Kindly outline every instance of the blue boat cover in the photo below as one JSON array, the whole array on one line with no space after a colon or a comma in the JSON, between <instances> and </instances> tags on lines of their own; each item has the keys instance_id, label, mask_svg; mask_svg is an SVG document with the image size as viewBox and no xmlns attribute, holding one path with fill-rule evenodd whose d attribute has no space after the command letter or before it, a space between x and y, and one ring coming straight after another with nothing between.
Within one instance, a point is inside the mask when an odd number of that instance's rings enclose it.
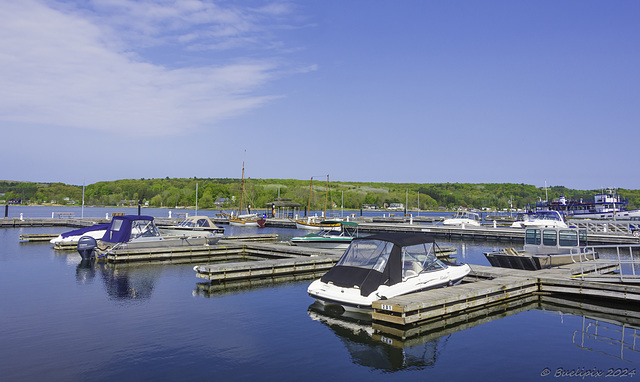
<instances>
[{"instance_id":1,"label":"blue boat cover","mask_svg":"<svg viewBox=\"0 0 640 382\"><path fill-rule=\"evenodd\" d=\"M113 216L110 226L101 240L106 242L115 243L128 242L130 238L131 232L132 222L140 220L148 221L152 223L154 218L152 216L134 215L126 215L122 216Z\"/></svg>"},{"instance_id":2,"label":"blue boat cover","mask_svg":"<svg viewBox=\"0 0 640 382\"><path fill-rule=\"evenodd\" d=\"M81 236L84 234L88 232L99 230L107 230L110 225L110 223L102 223L104 224L99 224L88 227L78 229L66 232L61 234L61 238L66 238L72 236Z\"/></svg>"}]
</instances>

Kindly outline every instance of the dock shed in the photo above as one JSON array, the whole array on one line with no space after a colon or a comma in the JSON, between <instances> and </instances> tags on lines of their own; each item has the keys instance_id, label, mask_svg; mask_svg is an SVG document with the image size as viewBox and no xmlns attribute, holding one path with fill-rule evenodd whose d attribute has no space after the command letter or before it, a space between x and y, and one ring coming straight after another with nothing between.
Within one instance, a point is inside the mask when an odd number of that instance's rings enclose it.
<instances>
[{"instance_id":1,"label":"dock shed","mask_svg":"<svg viewBox=\"0 0 640 382\"><path fill-rule=\"evenodd\" d=\"M289 218L293 218L296 211L300 209L301 205L295 202L288 198L278 198L273 201L266 204L268 217Z\"/></svg>"}]
</instances>

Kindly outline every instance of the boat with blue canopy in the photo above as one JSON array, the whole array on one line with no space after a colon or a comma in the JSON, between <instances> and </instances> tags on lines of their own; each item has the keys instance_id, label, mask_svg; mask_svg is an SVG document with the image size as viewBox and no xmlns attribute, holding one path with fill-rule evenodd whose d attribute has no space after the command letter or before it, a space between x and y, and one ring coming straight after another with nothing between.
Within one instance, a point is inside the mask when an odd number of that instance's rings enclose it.
<instances>
[{"instance_id":1,"label":"boat with blue canopy","mask_svg":"<svg viewBox=\"0 0 640 382\"><path fill-rule=\"evenodd\" d=\"M108 228L100 239L96 239L90 236L84 236L79 239L77 249L84 260L96 256L101 256L118 249L141 249L184 246L211 245L219 242L220 236L210 232L186 231L180 235L162 236L152 216L136 215L125 215L121 216L114 216Z\"/></svg>"}]
</instances>

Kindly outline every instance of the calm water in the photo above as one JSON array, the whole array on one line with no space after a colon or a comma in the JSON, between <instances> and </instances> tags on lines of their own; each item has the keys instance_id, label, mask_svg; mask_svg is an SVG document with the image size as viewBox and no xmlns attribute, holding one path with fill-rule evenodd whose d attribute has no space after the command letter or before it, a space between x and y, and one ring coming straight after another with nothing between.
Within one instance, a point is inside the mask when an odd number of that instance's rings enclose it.
<instances>
[{"instance_id":1,"label":"calm water","mask_svg":"<svg viewBox=\"0 0 640 382\"><path fill-rule=\"evenodd\" d=\"M589 312L532 303L515 312L470 323L467 328L425 333L405 339L378 334L367 322L345 321L310 309L313 301L305 292L310 281L275 283L250 287L214 288L196 277L191 265L85 266L77 253L54 251L49 244L19 243L21 233L61 232L60 228L0 229L0 350L0 376L7 381L44 380L52 381L87 380L95 381L184 380L296 381L369 380L469 381L478 379L502 381L556 379L561 370L624 372L640 366L640 342L635 327L621 324L615 317L598 317ZM473 264L488 265L481 252L505 245L485 242L440 242L458 247L458 259ZM33 211L50 217L51 210L21 208L25 217ZM275 230L285 239L299 233L295 230ZM144 213L165 218L167 211L145 210ZM104 210L95 209L95 217L104 217ZM242 228L226 227L228 235Z\"/></svg>"}]
</instances>

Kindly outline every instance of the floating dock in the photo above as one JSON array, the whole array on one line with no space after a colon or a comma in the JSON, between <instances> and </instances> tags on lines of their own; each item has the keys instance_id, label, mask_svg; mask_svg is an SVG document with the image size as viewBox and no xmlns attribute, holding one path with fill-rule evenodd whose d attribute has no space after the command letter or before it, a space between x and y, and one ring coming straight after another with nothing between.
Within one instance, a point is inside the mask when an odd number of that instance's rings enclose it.
<instances>
[{"instance_id":1,"label":"floating dock","mask_svg":"<svg viewBox=\"0 0 640 382\"><path fill-rule=\"evenodd\" d=\"M471 265L472 271L460 285L401 296L382 301L375 301L372 306L373 310L372 315L373 320L401 326L414 325L434 320L459 320L458 315L469 312L533 295L566 295L576 297L614 300L625 303L637 303L640 299L640 287L633 285L623 285L612 283L601 283L582 281L571 277L581 271L578 264L569 266L537 271L524 271L475 265ZM583 273L588 266L587 261L583 266ZM612 262L611 271L618 267Z\"/></svg>"},{"instance_id":2,"label":"floating dock","mask_svg":"<svg viewBox=\"0 0 640 382\"><path fill-rule=\"evenodd\" d=\"M264 245L259 242L274 242L277 238L277 234L266 234L264 235L249 235L227 236L214 245L187 245L171 247L155 247L132 249L124 248L112 250L97 258L98 262L119 263L142 262L197 262L210 261L214 262L225 261L242 261L263 259L271 257L278 258L284 258L296 256L289 251L264 250Z\"/></svg>"},{"instance_id":3,"label":"floating dock","mask_svg":"<svg viewBox=\"0 0 640 382\"><path fill-rule=\"evenodd\" d=\"M253 280L263 278L270 278L307 273L327 272L338 261L344 252L344 250L315 249L306 247L281 245L268 245L258 246L251 244L245 244L244 249L248 253L258 256L284 257L281 255L295 255L288 258L236 263L200 265L195 267L196 277L211 281L220 282ZM441 246L436 254L440 258L452 260L450 256L458 250L453 247Z\"/></svg>"}]
</instances>

